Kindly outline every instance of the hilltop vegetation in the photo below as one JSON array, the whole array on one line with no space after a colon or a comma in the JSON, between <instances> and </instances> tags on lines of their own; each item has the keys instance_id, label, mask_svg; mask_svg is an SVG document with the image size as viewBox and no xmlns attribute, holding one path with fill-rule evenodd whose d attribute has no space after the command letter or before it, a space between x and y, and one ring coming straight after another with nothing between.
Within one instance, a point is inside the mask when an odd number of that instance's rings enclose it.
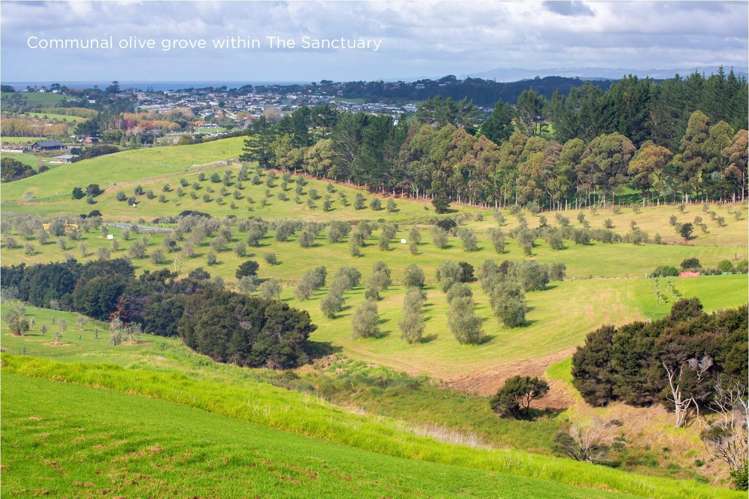
<instances>
[{"instance_id":1,"label":"hilltop vegetation","mask_svg":"<svg viewBox=\"0 0 749 499\"><path fill-rule=\"evenodd\" d=\"M372 191L399 192L415 197L429 196L438 213L446 213L451 202L493 205L519 204L537 209L612 203L627 198L654 202L699 199L743 199L745 194L747 127L745 108L746 81L721 73L706 80L696 75L687 81L671 80L661 85L631 77L615 84L606 93L589 84L562 96L557 93L549 102L532 90L523 91L513 107L501 101L485 120L471 101L436 98L423 102L413 116L395 121L391 117L359 113L338 112L329 106L301 107L275 123L262 119L255 120L242 159L257 162L261 168L276 167L291 172L302 170L314 176L365 185Z\"/></svg>"}]
</instances>

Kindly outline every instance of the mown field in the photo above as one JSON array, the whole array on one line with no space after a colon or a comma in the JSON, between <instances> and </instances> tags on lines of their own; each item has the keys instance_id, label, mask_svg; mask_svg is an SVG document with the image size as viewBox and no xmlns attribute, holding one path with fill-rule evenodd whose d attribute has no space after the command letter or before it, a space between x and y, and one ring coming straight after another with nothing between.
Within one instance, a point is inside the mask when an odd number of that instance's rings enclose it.
<instances>
[{"instance_id":1,"label":"mown field","mask_svg":"<svg viewBox=\"0 0 749 499\"><path fill-rule=\"evenodd\" d=\"M668 433L667 413L648 409L615 407L592 411L569 384L569 357L591 331L600 326L663 317L680 297L699 297L707 311L743 305L747 300L747 275L732 274L683 278L648 278L653 269L694 257L711 269L726 259L735 264L747 258L746 207L739 204L621 207L518 214L505 207L498 223L494 209L456 205L450 215L478 236L478 250L466 251L456 235L443 250L433 244L429 229L437 214L427 201L395 198L396 209L387 210L387 197L311 178L300 190L293 175L284 189L280 172L270 183L268 174L250 167L248 180L236 185L242 137L192 145L133 150L79 162L1 186L3 217L77 215L95 209L116 225L42 242L3 224L3 265L82 259L128 257L135 243L146 242L146 257L132 259L137 271L167 269L185 275L199 266L237 290L236 269L249 258L260 263L259 278L276 280L282 285L281 300L308 311L317 327L310 339L337 354L333 364L303 368L289 375L218 365L187 350L179 340L143 335L134 343L111 346L106 325L65 312L26 308L36 324L33 334L18 338L3 328L3 350L12 355L4 373L20 391L4 391L3 408L14 406L11 420L58 421L44 459L56 462L37 475L44 488L30 486L32 450L44 445L43 431L8 423L13 459L23 471L10 480L13 491L22 495L40 491L74 496L88 489L122 495L148 495L165 481L182 493L188 485L180 474L200 476L189 495L203 495L223 464L237 473L250 466L246 481L227 481L223 494L242 489L260 495L327 494L343 476L350 477L340 495L412 495L415 488L437 496L500 495L572 497L594 497L606 493L667 497L731 495L723 489L652 478L550 458L553 436L564 423L597 417L620 418L640 432L633 443L639 456L626 466L628 470L724 483L725 473L714 463L700 470L705 451L694 427ZM460 345L448 328L446 295L437 286L436 270L445 261L466 261L477 270L486 259L566 264L566 278L529 294L525 326L505 328L492 314L488 299L477 282L471 283L484 340L478 345ZM190 209L224 217L317 222L370 220L376 227L359 256L351 256L349 237L332 244L325 226L311 247L301 247L298 232L287 241L276 241L273 229L242 257L236 250L248 237L235 225L222 249L211 236L196 244L192 255L166 249L165 234L130 228L125 224L143 224ZM380 337L356 340L352 336L352 313L364 300L363 284L347 292L344 310L331 320L319 310L327 286L300 302L293 290L306 270L325 264L329 278L343 265L358 268L365 284L378 260L390 267L394 282L378 302ZM543 375L552 382L552 402L562 404L559 412L534 422L500 420L489 410L487 398L508 375L519 374ZM510 233L523 216L531 229L540 225L609 228L624 237L635 226L649 235L644 244L564 241L564 249L553 249L539 238L528 257ZM409 345L398 330L404 297L403 275L410 264L418 265L426 274L425 340ZM142 426L129 439L116 432L128 419L105 416L119 404L144 414ZM544 455L455 447L414 436L415 432L445 439L445 431L463 443L492 447L512 447ZM71 190L97 182L104 191L93 203L71 199ZM253 402L243 407L212 399L207 393L224 388ZM24 391L41 400L72 397L79 402L66 408L52 402L13 405ZM673 217L680 223L703 220L693 239L685 243L675 230ZM310 406L347 428L332 429L304 419ZM379 248L380 220L399 224L386 250ZM206 422L185 424L185 434L168 429L157 415ZM115 449L98 450L100 436L111 432L128 441ZM488 233L498 227L506 234L506 250L497 254ZM231 443L231 434L241 434L251 449L202 444L207 441ZM289 424L274 397L304 413ZM293 460L321 442L326 442L318 460ZM415 226L422 236L414 255L404 243ZM67 428L91 426L79 442L62 435ZM64 361L64 366L31 363L29 356ZM280 429L278 453L262 446ZM677 448L685 455L673 459L654 445ZM376 428L390 439L383 443L365 436ZM116 199L119 191L138 199L137 207ZM57 398L48 395L57 389L51 380L69 380ZM228 185L210 178L228 171L235 173ZM54 472L56 465L71 461L68 475ZM161 387L168 382L185 389L185 395ZM182 456L197 446L203 459ZM100 398L105 407L94 417L91 409ZM353 207L357 193L366 198L363 208ZM528 484L518 489L517 476L525 476ZM416 475L433 474L420 486ZM344 475L330 468L339 459ZM319 402L321 396L347 410ZM135 195L136 186L154 195ZM381 200L381 209L369 205L373 199ZM322 208L325 197L330 196L330 209ZM60 320L67 324L59 340ZM121 365L123 372L102 364Z\"/></svg>"},{"instance_id":2,"label":"mown field","mask_svg":"<svg viewBox=\"0 0 749 499\"><path fill-rule=\"evenodd\" d=\"M439 249L430 242L427 230L422 230L424 240L415 256L399 240L408 236L409 227L403 226L386 252L379 249L377 231L369 240L362 257L351 257L348 242L330 243L323 232L313 248L301 248L296 236L285 242L276 242L271 232L258 248L249 247L247 256L240 257L233 250L245 237L239 230L221 252L211 248L211 237L195 247L193 256L167 252L163 244L164 234L131 234L125 240L121 227L108 230L114 237L119 249L112 251L113 243L101 232L82 233L80 240L66 240L64 252L54 239L43 245L15 234L19 247L3 251L5 264L62 260L69 256L84 260L96 259L100 248L109 248L111 257L126 257L134 243L146 240L148 253L162 252L164 260L158 264L148 257L133 259L139 270L169 269L184 275L199 267L223 279L228 287L236 286L235 271L244 260L253 259L260 262L260 278L278 280L282 285L282 299L309 312L318 328L312 340L333 344L354 358L374 362L415 374L422 373L450 381L529 361L528 371L540 372L560 354L568 354L583 341L588 333L603 324L622 324L629 321L662 316L678 298L671 289L679 289L681 297L700 297L708 310L738 306L746 301L747 283L743 275L705 276L692 279L675 278L654 280L646 277L658 263L677 265L685 258L698 257L703 265L713 267L723 259L733 260L744 255L739 248L713 246L606 244L577 245L567 240L567 248L557 251L540 242L534 250L534 259L544 263L563 262L568 267L566 281L553 281L547 290L528 292L527 326L517 328L504 327L492 316L488 298L476 282L471 285L477 305L476 314L483 319L484 341L479 345L460 345L448 329L446 295L437 287L436 270L440 263L447 261L466 261L478 268L484 260L522 260L522 251L513 240L504 254L496 254L485 233L479 233L480 251L465 252L456 237L447 249ZM364 301L364 285L347 292L345 309L333 319L324 316L319 306L328 288L317 290L310 300L300 301L294 297L294 288L304 272L323 264L331 277L342 265L360 269L365 284L376 261L382 261L392 269L394 284L378 303L381 337L368 339L353 339L351 322L354 309ZM403 278L407 265L416 264L426 273L425 341L411 345L402 340L398 326L404 294ZM656 286L661 286L668 301L657 301ZM263 258L268 252L276 255L277 263L269 264ZM217 264L209 265L208 254L216 254ZM30 255L26 245L31 245L35 253ZM495 383L499 383L503 376L495 376Z\"/></svg>"}]
</instances>

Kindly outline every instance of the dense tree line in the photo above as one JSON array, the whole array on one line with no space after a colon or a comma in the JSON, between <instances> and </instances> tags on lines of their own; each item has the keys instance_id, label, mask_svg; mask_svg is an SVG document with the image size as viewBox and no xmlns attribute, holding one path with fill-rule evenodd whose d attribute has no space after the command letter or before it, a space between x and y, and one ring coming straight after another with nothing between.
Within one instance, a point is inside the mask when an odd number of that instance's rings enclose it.
<instances>
[{"instance_id":1,"label":"dense tree line","mask_svg":"<svg viewBox=\"0 0 749 499\"><path fill-rule=\"evenodd\" d=\"M287 368L306 363L309 359L308 335L315 329L306 312L294 309L279 301L247 296L226 291L204 271L197 269L183 279L166 270L146 272L135 278L133 265L124 258L91 262L84 264L74 261L27 266L23 265L2 268L2 286L4 293L37 306L75 311L95 319L133 325L147 332L164 336L180 336L187 346L218 361L256 367Z\"/></svg>"},{"instance_id":2,"label":"dense tree line","mask_svg":"<svg viewBox=\"0 0 749 499\"><path fill-rule=\"evenodd\" d=\"M262 93L279 93L283 94L303 92L379 102L400 102L421 101L436 97L449 97L456 100L467 99L480 106L489 106L498 101L514 102L522 92L531 89L547 97L551 97L554 92L568 93L571 89L586 84L583 79L555 76L539 77L511 82L498 82L493 80L478 78L459 79L452 74L438 79L422 79L410 82L361 81L337 82L326 80L309 84L283 85L248 85L229 92L241 95L249 92ZM605 90L613 82L606 80L588 82Z\"/></svg>"},{"instance_id":3,"label":"dense tree line","mask_svg":"<svg viewBox=\"0 0 749 499\"><path fill-rule=\"evenodd\" d=\"M706 78L696 74L687 78L657 82L627 77L605 91L587 84L563 96L557 93L549 100L531 90L520 95L514 106L499 102L492 113L484 119L470 101L435 98L424 103L413 116L394 122L390 117L361 113L340 113L327 106L299 109L274 124L260 118L247 141L242 160L257 161L261 167L282 169L367 186L370 190L430 197L438 211L445 212L452 201L496 205L519 204L547 208L607 202L622 188L632 188L644 199L678 201L688 198L726 199L745 196L747 163L746 80L722 73Z\"/></svg>"},{"instance_id":4,"label":"dense tree line","mask_svg":"<svg viewBox=\"0 0 749 499\"><path fill-rule=\"evenodd\" d=\"M573 358L573 383L588 403L599 407L618 400L632 405L641 406L662 403L674 411L676 426L682 426L694 412L710 411L721 387L737 379L745 384L747 376L747 307L710 314L703 313L701 303L696 299L677 301L666 318L651 322L635 322L620 327L604 326L589 335L584 345L578 349Z\"/></svg>"}]
</instances>

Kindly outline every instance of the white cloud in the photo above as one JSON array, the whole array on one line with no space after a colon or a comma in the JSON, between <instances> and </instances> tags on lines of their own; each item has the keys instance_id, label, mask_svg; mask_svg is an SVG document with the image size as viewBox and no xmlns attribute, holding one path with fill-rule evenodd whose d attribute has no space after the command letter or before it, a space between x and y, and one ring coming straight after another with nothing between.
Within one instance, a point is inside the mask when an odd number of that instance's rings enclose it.
<instances>
[{"instance_id":1,"label":"white cloud","mask_svg":"<svg viewBox=\"0 0 749 499\"><path fill-rule=\"evenodd\" d=\"M117 78L121 80L160 79L292 79L404 77L478 72L498 66L549 67L579 66L675 67L723 64L746 65L747 35L747 7L746 3L644 2L499 2L484 0L465 2L423 0L408 2L219 2L3 2L2 30L3 72L5 80ZM383 39L382 53L310 52L188 53L156 54L139 52L108 54L32 51L23 46L30 33L51 37L99 37L108 35L168 38L201 37L210 38L231 34L262 37L269 34L291 37L361 37Z\"/></svg>"}]
</instances>

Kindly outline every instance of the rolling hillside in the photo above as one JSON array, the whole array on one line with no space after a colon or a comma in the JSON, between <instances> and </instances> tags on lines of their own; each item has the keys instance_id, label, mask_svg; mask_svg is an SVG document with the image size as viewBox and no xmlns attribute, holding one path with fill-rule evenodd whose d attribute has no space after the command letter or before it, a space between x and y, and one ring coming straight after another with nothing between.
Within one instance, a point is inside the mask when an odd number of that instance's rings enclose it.
<instances>
[{"instance_id":1,"label":"rolling hillside","mask_svg":"<svg viewBox=\"0 0 749 499\"><path fill-rule=\"evenodd\" d=\"M584 489L603 489L587 492L597 497L605 491L621 492L627 495L670 497L713 497L719 491L692 483L642 477L595 466L511 451L487 450L438 443L431 439L409 435L386 420L374 421L338 410L269 386L244 384L242 388L228 385L194 381L181 375L121 369L103 365L65 364L6 356L3 361L5 377L10 373L13 388L4 393L4 403L9 407L21 397L36 397L40 405L31 411L26 403L11 412L11 420L23 418L30 422L26 426L12 425L20 440L42 449L52 468L73 465L72 475L85 479L72 485L79 489L87 487L137 486L129 490L146 492L159 485L147 474L163 455L174 457L167 462L211 469L210 462L237 465L249 456L236 455L237 443L228 448L220 444L242 435L242 449L250 448L258 433L267 440L273 438L276 429L386 456L404 458L413 466L421 462L454 465L470 470L500 473L491 480L496 494L512 497L519 484L526 480L542 494L568 494L567 484L577 488L569 497L576 497ZM128 416L106 417L112 410L121 414L122 405L143 412L143 420L135 432L123 434L117 421ZM96 464L84 455L96 451L107 453L118 466L110 473L105 459L99 474L112 480L99 484L95 482ZM66 427L86 428L73 442L80 450L74 454L83 463L80 472L76 469L76 458L59 463L70 450L65 441ZM327 468L316 452L315 464L297 463L287 471L299 475L323 474L320 470ZM184 405L251 424L245 425L231 422L214 427L209 415L192 412ZM419 481L418 471L408 479L408 468L391 464L390 470L402 470L395 483ZM189 444L216 436L221 453L202 444L200 454ZM10 466L23 467L30 457L22 444ZM304 440L288 436L278 438L280 444L304 449ZM275 460L271 454L263 464L273 470L285 469L286 458ZM66 394L75 400L62 415L56 401L66 399ZM476 491L464 490L470 496L490 486L487 481L475 483ZM137 455L150 455L157 457L138 466ZM67 383L62 390L38 379ZM69 479L61 482L50 481L51 486L70 487ZM99 402L103 406L96 416L89 415ZM236 488L242 484L230 479L225 486ZM139 476L139 480L125 480L130 472ZM384 468L388 468L388 458L379 456ZM730 497L739 495L726 491L718 495ZM367 473L364 459L357 467ZM178 423L189 418L193 423L183 426ZM513 475L504 477L507 491L503 491L502 474ZM515 481L515 475L534 478ZM459 487L458 474L450 481ZM103 438L110 446L98 447ZM264 485L272 490L274 479ZM97 391L79 386L95 386ZM128 464L135 458L132 472ZM292 456L305 455L297 450Z\"/></svg>"},{"instance_id":2,"label":"rolling hillside","mask_svg":"<svg viewBox=\"0 0 749 499\"><path fill-rule=\"evenodd\" d=\"M4 488L10 495L111 493L117 495L149 495L167 486L176 495L232 495L239 491L261 495L329 495L333 489L345 496L409 496L420 490L431 496L568 497L728 497L725 467L707 457L696 427L672 429L665 409L624 407L590 408L569 383L570 355L599 326L663 317L680 297L699 297L708 312L746 304L747 282L745 273L649 279L656 267L695 258L709 270L726 261L738 268L747 257L746 208L739 204L633 206L547 212L454 205L450 214L437 216L428 200L401 199L329 181L267 171L238 163L242 137L196 145L151 148L98 157L2 185L3 265L129 258L138 272L168 270L183 276L202 267L226 289L238 291L237 268L248 259L259 263L258 280L278 282L281 301L308 312L317 328L310 338L314 349L332 354L311 365L283 373L218 364L189 350L177 339L142 334L129 343L111 344L107 325L69 312L27 307L24 315L35 322L28 336L13 336L3 322L4 369L3 434L8 469ZM436 275L444 262L468 262L477 274L486 260L565 264L565 277L527 295L526 321L519 327L504 326L493 313L489 298L476 280L468 282L483 332L479 344L460 344L448 327L449 304ZM624 421L625 430L647 420L648 431L626 433L630 454L623 471L552 457L554 435L561 429L595 418ZM549 413L536 421L506 421L490 411L487 397L514 374L545 376L552 384L550 395L539 402ZM409 345L401 336L406 269L416 264L425 274L424 340ZM377 301L379 336L370 338L352 337L354 311L365 301L365 287L378 261L387 265L393 280ZM562 240L559 247L538 236L527 254L514 231L523 226L574 232L606 228L618 242ZM344 293L345 305L332 319L322 312L321 303L332 287L332 275L345 266L361 272L361 283ZM222 220L220 229L195 241L170 219L183 210L202 211ZM331 242L332 221L367 222L372 228L357 256L351 253L351 233ZM78 222L57 236L38 230L58 216L83 214L95 209L103 214L103 227ZM294 292L304 273L325 264L329 280L305 300ZM434 222L447 217L459 223L442 246L431 235ZM269 222L266 233L251 245L245 220L257 217ZM105 191L90 201L71 198L72 189L97 183ZM687 221L701 227L685 242L674 227ZM117 407L143 415L130 432L121 430L132 422ZM300 222L288 237L278 236L282 221ZM502 252L494 248L491 233L499 229L506 240ZM476 246L468 249L459 235L464 230L475 235ZM648 476L639 473L710 481L712 485ZM235 478L211 489L227 468ZM311 241L302 242L303 227L316 229ZM386 224L394 224L392 237L382 237ZM672 458L662 449L674 447L682 454ZM419 244L408 245L415 230L421 235ZM641 241L629 240L634 231L647 236ZM43 467L34 469L39 448Z\"/></svg>"}]
</instances>

